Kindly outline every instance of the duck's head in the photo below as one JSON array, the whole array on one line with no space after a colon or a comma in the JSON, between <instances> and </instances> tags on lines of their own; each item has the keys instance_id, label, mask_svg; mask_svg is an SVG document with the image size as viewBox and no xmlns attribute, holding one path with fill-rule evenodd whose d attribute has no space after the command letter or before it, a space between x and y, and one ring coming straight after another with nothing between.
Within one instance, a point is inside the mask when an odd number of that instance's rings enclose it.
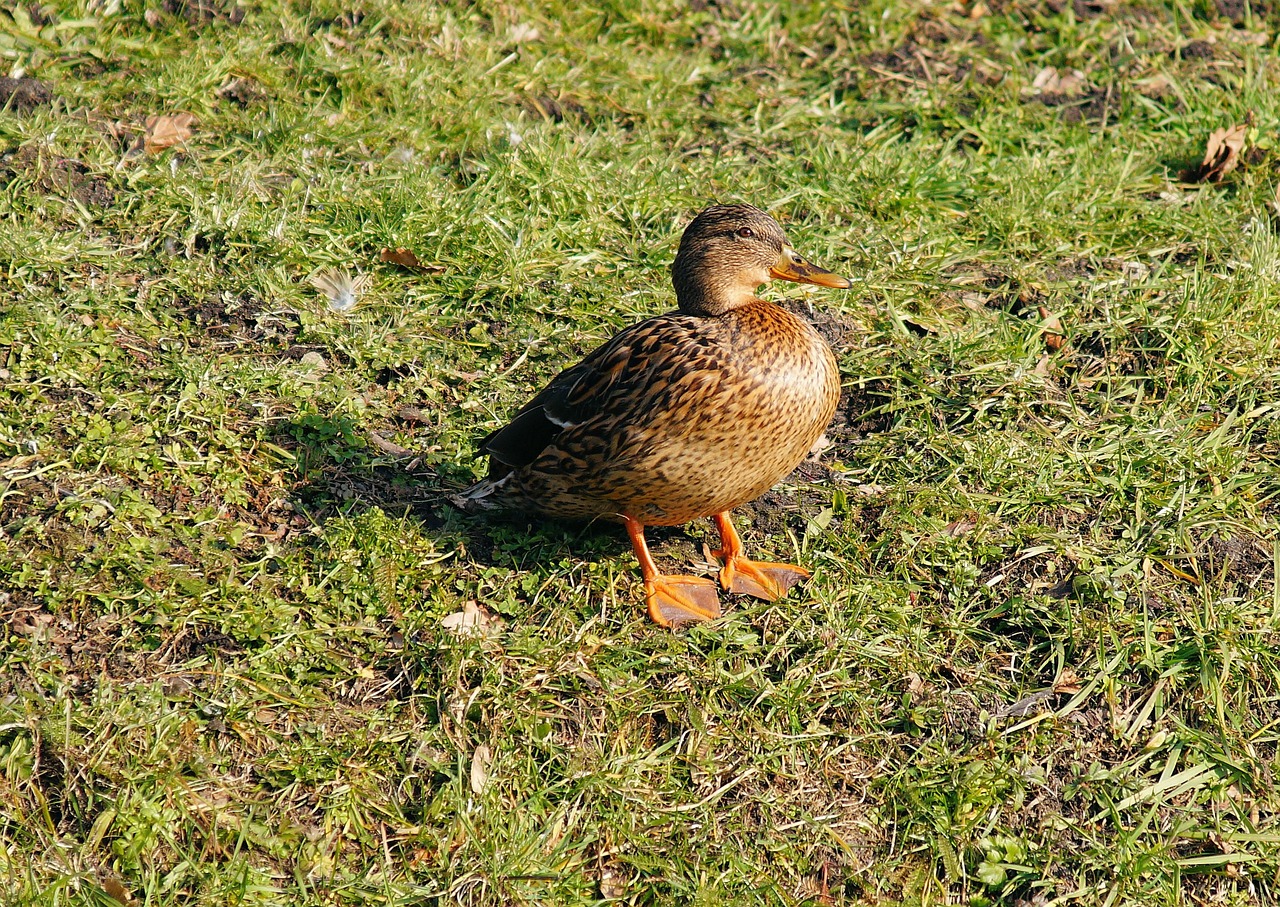
<instances>
[{"instance_id":1,"label":"duck's head","mask_svg":"<svg viewBox=\"0 0 1280 907\"><path fill-rule=\"evenodd\" d=\"M774 278L843 289L851 286L850 281L807 261L792 248L778 223L764 212L750 205L713 205L700 212L685 230L672 269L672 276L680 311L691 314L715 316L756 300L755 289Z\"/></svg>"}]
</instances>

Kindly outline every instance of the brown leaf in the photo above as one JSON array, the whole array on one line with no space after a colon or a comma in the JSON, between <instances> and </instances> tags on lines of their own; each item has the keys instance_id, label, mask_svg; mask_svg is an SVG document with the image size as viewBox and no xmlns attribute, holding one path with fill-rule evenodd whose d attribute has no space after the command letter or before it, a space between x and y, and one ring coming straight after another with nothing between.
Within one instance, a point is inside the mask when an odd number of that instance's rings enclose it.
<instances>
[{"instance_id":1,"label":"brown leaf","mask_svg":"<svg viewBox=\"0 0 1280 907\"><path fill-rule=\"evenodd\" d=\"M1052 95L1074 95L1082 92L1086 84L1086 76L1079 70L1061 71L1049 65L1038 72L1030 87L1040 93Z\"/></svg>"},{"instance_id":2,"label":"brown leaf","mask_svg":"<svg viewBox=\"0 0 1280 907\"><path fill-rule=\"evenodd\" d=\"M810 450L808 455L815 460L820 459L823 454L835 446L828 436L824 432L814 443Z\"/></svg>"},{"instance_id":3,"label":"brown leaf","mask_svg":"<svg viewBox=\"0 0 1280 907\"><path fill-rule=\"evenodd\" d=\"M1174 89L1173 83L1165 76L1161 74L1157 74L1151 77L1137 81L1135 85L1142 95L1158 100L1170 95Z\"/></svg>"},{"instance_id":4,"label":"brown leaf","mask_svg":"<svg viewBox=\"0 0 1280 907\"><path fill-rule=\"evenodd\" d=\"M1215 130L1209 137L1206 153L1201 164L1184 175L1187 182L1218 182L1238 165L1240 154L1244 146L1249 124L1248 119L1245 123L1225 129Z\"/></svg>"},{"instance_id":5,"label":"brown leaf","mask_svg":"<svg viewBox=\"0 0 1280 907\"><path fill-rule=\"evenodd\" d=\"M145 122L146 128L144 146L147 153L154 154L172 146L184 146L192 135L192 127L197 121L194 115L187 112L169 115L154 115L147 118Z\"/></svg>"},{"instance_id":6,"label":"brown leaf","mask_svg":"<svg viewBox=\"0 0 1280 907\"><path fill-rule=\"evenodd\" d=\"M627 878L620 864L610 857L601 856L598 867L599 890L601 898L607 900L618 900L624 898L627 892Z\"/></svg>"},{"instance_id":7,"label":"brown leaf","mask_svg":"<svg viewBox=\"0 0 1280 907\"><path fill-rule=\"evenodd\" d=\"M413 251L406 248L400 247L395 249L383 248L379 255L380 260L421 274L441 274L445 271L444 267L437 265L428 265L421 262Z\"/></svg>"},{"instance_id":8,"label":"brown leaf","mask_svg":"<svg viewBox=\"0 0 1280 907\"><path fill-rule=\"evenodd\" d=\"M370 431L370 439L374 446L385 453L397 457L403 457L412 455L412 451L397 444L375 431Z\"/></svg>"},{"instance_id":9,"label":"brown leaf","mask_svg":"<svg viewBox=\"0 0 1280 907\"><path fill-rule=\"evenodd\" d=\"M1054 684L1053 689L1054 693L1063 693L1074 694L1079 692L1082 688L1083 684L1082 680L1076 672L1070 668L1064 668Z\"/></svg>"},{"instance_id":10,"label":"brown leaf","mask_svg":"<svg viewBox=\"0 0 1280 907\"><path fill-rule=\"evenodd\" d=\"M114 878L105 876L99 876L99 883L103 890L107 894L114 900L123 905L130 905L134 903L132 898L128 890L121 882Z\"/></svg>"},{"instance_id":11,"label":"brown leaf","mask_svg":"<svg viewBox=\"0 0 1280 907\"><path fill-rule=\"evenodd\" d=\"M967 516L961 519L951 522L944 527L943 534L953 537L959 537L968 533L976 527L976 521Z\"/></svg>"},{"instance_id":12,"label":"brown leaf","mask_svg":"<svg viewBox=\"0 0 1280 907\"><path fill-rule=\"evenodd\" d=\"M425 411L417 407L407 405L403 405L396 410L395 416L404 421L414 423L425 423L429 422L430 417Z\"/></svg>"},{"instance_id":13,"label":"brown leaf","mask_svg":"<svg viewBox=\"0 0 1280 907\"><path fill-rule=\"evenodd\" d=\"M486 745L482 744L474 751L470 769L470 788L477 795L482 793L488 778L488 768L492 760L492 754L490 748Z\"/></svg>"},{"instance_id":14,"label":"brown leaf","mask_svg":"<svg viewBox=\"0 0 1280 907\"><path fill-rule=\"evenodd\" d=\"M500 630L502 625L501 619L489 615L480 608L475 600L469 600L464 603L463 611L450 614L441 619L441 626L455 635L465 637L474 635L487 636Z\"/></svg>"},{"instance_id":15,"label":"brown leaf","mask_svg":"<svg viewBox=\"0 0 1280 907\"><path fill-rule=\"evenodd\" d=\"M1039 305L1036 310L1043 324L1042 333L1046 347L1053 352L1059 351L1065 344L1062 325L1060 319L1049 311L1045 306Z\"/></svg>"}]
</instances>

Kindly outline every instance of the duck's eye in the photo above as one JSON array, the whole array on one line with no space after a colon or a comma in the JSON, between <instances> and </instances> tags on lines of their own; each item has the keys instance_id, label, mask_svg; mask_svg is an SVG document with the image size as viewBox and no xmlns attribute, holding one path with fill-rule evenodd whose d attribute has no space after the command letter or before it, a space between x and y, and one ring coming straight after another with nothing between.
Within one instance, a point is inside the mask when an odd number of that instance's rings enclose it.
<instances>
[{"instance_id":1,"label":"duck's eye","mask_svg":"<svg viewBox=\"0 0 1280 907\"><path fill-rule=\"evenodd\" d=\"M755 235L753 230L749 227L744 226L736 231L738 236L742 238L751 238Z\"/></svg>"}]
</instances>

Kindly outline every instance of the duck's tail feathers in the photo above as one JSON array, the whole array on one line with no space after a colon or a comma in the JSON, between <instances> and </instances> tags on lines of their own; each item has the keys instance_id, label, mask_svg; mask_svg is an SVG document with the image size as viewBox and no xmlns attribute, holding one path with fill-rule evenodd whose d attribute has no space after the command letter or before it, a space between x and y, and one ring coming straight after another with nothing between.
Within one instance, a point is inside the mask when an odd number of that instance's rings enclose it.
<instances>
[{"instance_id":1,"label":"duck's tail feathers","mask_svg":"<svg viewBox=\"0 0 1280 907\"><path fill-rule=\"evenodd\" d=\"M454 506L466 513L478 513L495 510L503 509L502 496L503 488L510 476L505 476L499 479L485 479L455 494L448 495L447 499Z\"/></svg>"}]
</instances>

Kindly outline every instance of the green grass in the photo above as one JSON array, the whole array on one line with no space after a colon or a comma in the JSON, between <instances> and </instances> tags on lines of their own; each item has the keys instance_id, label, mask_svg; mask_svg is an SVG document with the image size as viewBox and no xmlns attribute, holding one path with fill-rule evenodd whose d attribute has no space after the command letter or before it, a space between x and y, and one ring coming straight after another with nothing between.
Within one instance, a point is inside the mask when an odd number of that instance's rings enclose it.
<instances>
[{"instance_id":1,"label":"green grass","mask_svg":"<svg viewBox=\"0 0 1280 907\"><path fill-rule=\"evenodd\" d=\"M0 10L0 72L39 78L50 91L0 113L0 901L44 905L418 904L1254 904L1280 901L1280 586L1280 6L1273 3L1066 4L762 3L449 4L125 1ZM474 446L552 375L625 324L672 306L667 269L686 221L711 200L754 202L782 218L797 249L856 281L852 292L770 289L802 305L834 339L846 386L830 449L739 518L751 551L813 566L814 580L776 604L728 595L722 621L671 634L646 622L634 560L619 529L476 520L448 509L442 497L482 473ZM1239 166L1216 185L1181 184L1212 130L1253 122ZM326 267L369 276L355 310L338 314L308 280ZM652 533L661 562L696 570L708 525ZM187 145L146 152L146 117L181 112L198 119ZM458 636L441 623L472 602L493 621L484 635ZM412 273L378 261L382 247L407 247L443 273ZM1067 95L1034 94L1044 66L1086 79ZM1065 347L1049 351L1040 306L1060 319Z\"/></svg>"}]
</instances>

